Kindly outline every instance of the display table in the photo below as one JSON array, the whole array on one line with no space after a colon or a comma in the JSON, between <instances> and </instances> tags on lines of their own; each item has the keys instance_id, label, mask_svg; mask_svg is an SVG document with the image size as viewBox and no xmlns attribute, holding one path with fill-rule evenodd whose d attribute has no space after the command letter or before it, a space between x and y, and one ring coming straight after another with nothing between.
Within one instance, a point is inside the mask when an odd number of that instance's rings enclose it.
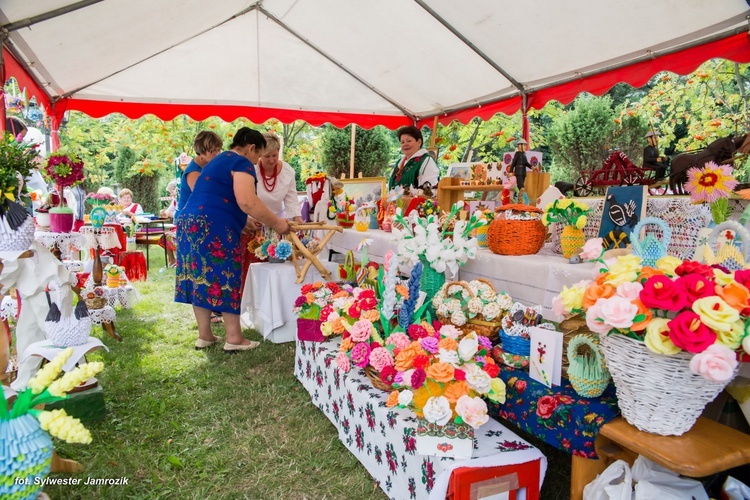
<instances>
[{"instance_id":1,"label":"display table","mask_svg":"<svg viewBox=\"0 0 750 500\"><path fill-rule=\"evenodd\" d=\"M241 305L240 314L241 323L244 328L255 328L265 339L275 343L290 342L296 339L296 316L293 311L294 302L300 294L301 286L306 283L312 283L318 281L323 281L317 269L310 269L302 283L296 284L297 275L293 263L289 261L282 263L269 263L263 262L250 264L247 272ZM339 265L324 261L323 265L332 272L336 271Z\"/></svg>"},{"instance_id":2,"label":"display table","mask_svg":"<svg viewBox=\"0 0 750 500\"><path fill-rule=\"evenodd\" d=\"M521 256L510 256L494 254L489 249L479 249L476 258L468 261L459 271L459 279L469 281L479 278L489 279L498 291L506 292L515 300L529 306L542 305L545 319L556 321L561 319L552 314L552 299L559 294L564 286L570 286L582 280L593 278L595 263L571 264L560 255L553 252L550 247L545 247L537 254ZM352 250L365 238L371 238L372 242L368 247L368 259L381 263L385 254L388 250L396 251L397 246L391 234L380 230L370 230L362 232L346 228L342 233L335 233L327 248L342 253Z\"/></svg>"},{"instance_id":3,"label":"display table","mask_svg":"<svg viewBox=\"0 0 750 500\"><path fill-rule=\"evenodd\" d=\"M34 234L34 238L47 248L61 261L67 257L73 252L81 249L86 248L85 236L77 232L63 233L57 233L37 230Z\"/></svg>"},{"instance_id":4,"label":"display table","mask_svg":"<svg viewBox=\"0 0 750 500\"><path fill-rule=\"evenodd\" d=\"M491 467L539 461L539 490L542 484L546 470L547 460L540 451L497 422L492 420L476 431L473 458L469 460L457 460L417 454L415 436L416 418L411 410L385 407L388 393L373 388L369 380L359 368L347 373L340 373L335 362L339 340L320 343L299 341L296 348L295 375L310 394L313 402L329 419L338 430L340 440L365 467L389 498L420 498L445 499L452 470L461 467Z\"/></svg>"}]
</instances>

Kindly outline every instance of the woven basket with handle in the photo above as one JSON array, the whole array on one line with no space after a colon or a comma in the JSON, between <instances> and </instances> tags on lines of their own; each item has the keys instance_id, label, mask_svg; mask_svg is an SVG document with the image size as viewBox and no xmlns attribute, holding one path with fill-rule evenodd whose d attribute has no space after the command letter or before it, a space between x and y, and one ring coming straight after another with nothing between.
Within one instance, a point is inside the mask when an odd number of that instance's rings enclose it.
<instances>
[{"instance_id":1,"label":"woven basket with handle","mask_svg":"<svg viewBox=\"0 0 750 500\"><path fill-rule=\"evenodd\" d=\"M391 391L392 388L385 383L381 380L379 372L372 366L368 365L364 369L365 374L371 382L374 388L384 391Z\"/></svg>"},{"instance_id":2,"label":"woven basket with handle","mask_svg":"<svg viewBox=\"0 0 750 500\"><path fill-rule=\"evenodd\" d=\"M499 334L501 327L501 323L499 319L492 321L487 321L481 313L475 317L470 319L463 325L454 325L465 335L475 331L477 335L488 337L491 341L495 341L499 338ZM445 284L441 289L438 294L441 298L446 298L447 291L451 286L456 285L462 287L467 291L469 298L476 297L466 281L452 281ZM452 324L450 317L443 316L436 314L439 321L444 324ZM494 286L489 280L483 279L476 279L490 286L494 292ZM464 313L468 316L467 311L464 310Z\"/></svg>"},{"instance_id":3,"label":"woven basket with handle","mask_svg":"<svg viewBox=\"0 0 750 500\"><path fill-rule=\"evenodd\" d=\"M542 247L546 238L547 230L539 218L525 220L507 219L505 215L507 211L517 214L524 212L540 214L544 211L540 209L529 205L515 204L501 206L496 209L496 216L489 227L487 239L488 246L492 252L503 255L527 255L537 253Z\"/></svg>"}]
</instances>

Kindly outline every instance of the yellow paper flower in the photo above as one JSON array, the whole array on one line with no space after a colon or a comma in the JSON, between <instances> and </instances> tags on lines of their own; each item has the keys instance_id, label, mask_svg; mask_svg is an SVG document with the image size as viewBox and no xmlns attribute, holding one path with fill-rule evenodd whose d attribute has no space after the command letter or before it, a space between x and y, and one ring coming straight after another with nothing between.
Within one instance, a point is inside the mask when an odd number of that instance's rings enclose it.
<instances>
[{"instance_id":1,"label":"yellow paper flower","mask_svg":"<svg viewBox=\"0 0 750 500\"><path fill-rule=\"evenodd\" d=\"M67 348L59 353L53 360L40 369L34 377L28 382L27 386L31 389L33 394L39 394L45 390L59 375L64 365L73 352L73 348Z\"/></svg>"},{"instance_id":2,"label":"yellow paper flower","mask_svg":"<svg viewBox=\"0 0 750 500\"><path fill-rule=\"evenodd\" d=\"M667 275L671 276L675 276L675 268L682 264L682 260L676 257L667 255L663 257L656 261L656 268L661 271Z\"/></svg>"},{"instance_id":3,"label":"yellow paper flower","mask_svg":"<svg viewBox=\"0 0 750 500\"><path fill-rule=\"evenodd\" d=\"M330 321L326 321L321 324L321 333L326 337L330 336L334 333L333 330L332 325Z\"/></svg>"},{"instance_id":4,"label":"yellow paper flower","mask_svg":"<svg viewBox=\"0 0 750 500\"><path fill-rule=\"evenodd\" d=\"M722 299L716 296L710 296L696 300L692 306L692 310L699 315L701 322L716 332L729 332L732 328L734 323L740 320L740 315L738 311L730 306Z\"/></svg>"},{"instance_id":5,"label":"yellow paper flower","mask_svg":"<svg viewBox=\"0 0 750 500\"><path fill-rule=\"evenodd\" d=\"M90 432L84 427L80 420L67 415L64 409L57 409L59 410L44 411L39 414L38 419L40 423L40 427L52 435L69 443L76 443L87 444L91 443L92 439Z\"/></svg>"},{"instance_id":6,"label":"yellow paper flower","mask_svg":"<svg viewBox=\"0 0 750 500\"><path fill-rule=\"evenodd\" d=\"M744 335L744 323L740 318L740 320L732 324L728 331L717 331L717 342L727 347L732 350L738 349L742 343Z\"/></svg>"},{"instance_id":7,"label":"yellow paper flower","mask_svg":"<svg viewBox=\"0 0 750 500\"><path fill-rule=\"evenodd\" d=\"M506 400L506 385L501 379L497 378L493 378L491 382L491 387L490 391L487 395L488 398L494 402L503 404Z\"/></svg>"},{"instance_id":8,"label":"yellow paper flower","mask_svg":"<svg viewBox=\"0 0 750 500\"><path fill-rule=\"evenodd\" d=\"M585 226L587 222L587 218L584 214L583 216L580 216L576 222L575 227L579 229L583 229Z\"/></svg>"},{"instance_id":9,"label":"yellow paper flower","mask_svg":"<svg viewBox=\"0 0 750 500\"><path fill-rule=\"evenodd\" d=\"M609 274L605 282L614 286L627 282L634 282L638 278L638 274L641 269L641 258L631 254L629 255L619 256L614 264L610 267Z\"/></svg>"},{"instance_id":10,"label":"yellow paper flower","mask_svg":"<svg viewBox=\"0 0 750 500\"><path fill-rule=\"evenodd\" d=\"M103 362L91 362L80 365L72 371L67 373L61 378L51 383L48 388L50 394L57 397L64 397L66 393L78 386L98 373L104 368Z\"/></svg>"},{"instance_id":11,"label":"yellow paper flower","mask_svg":"<svg viewBox=\"0 0 750 500\"><path fill-rule=\"evenodd\" d=\"M668 324L669 320L665 318L653 318L646 328L646 332L644 342L647 348L656 354L671 355L679 353L682 350L672 342L669 337L669 329Z\"/></svg>"},{"instance_id":12,"label":"yellow paper flower","mask_svg":"<svg viewBox=\"0 0 750 500\"><path fill-rule=\"evenodd\" d=\"M560 294L560 298L567 312L577 309L582 309L585 290L584 288L573 286L569 288L564 285Z\"/></svg>"},{"instance_id":13,"label":"yellow paper flower","mask_svg":"<svg viewBox=\"0 0 750 500\"><path fill-rule=\"evenodd\" d=\"M731 283L735 282L734 277L734 273L725 273L721 270L717 268L713 268L713 272L716 284L723 286L729 285Z\"/></svg>"}]
</instances>

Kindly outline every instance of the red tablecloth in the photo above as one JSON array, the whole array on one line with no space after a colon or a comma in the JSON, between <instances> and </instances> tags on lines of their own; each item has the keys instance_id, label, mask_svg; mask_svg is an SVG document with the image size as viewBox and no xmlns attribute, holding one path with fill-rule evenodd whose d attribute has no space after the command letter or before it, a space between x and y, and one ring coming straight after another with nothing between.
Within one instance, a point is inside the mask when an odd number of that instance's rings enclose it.
<instances>
[{"instance_id":1,"label":"red tablecloth","mask_svg":"<svg viewBox=\"0 0 750 500\"><path fill-rule=\"evenodd\" d=\"M144 253L140 251L127 251L119 253L119 265L125 268L126 275L130 281L145 281L147 278L147 267Z\"/></svg>"}]
</instances>

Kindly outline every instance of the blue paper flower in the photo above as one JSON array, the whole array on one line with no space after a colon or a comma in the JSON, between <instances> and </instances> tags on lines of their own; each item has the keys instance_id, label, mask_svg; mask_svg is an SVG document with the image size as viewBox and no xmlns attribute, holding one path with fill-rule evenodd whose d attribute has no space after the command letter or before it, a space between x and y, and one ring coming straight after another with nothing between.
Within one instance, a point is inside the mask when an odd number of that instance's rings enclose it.
<instances>
[{"instance_id":1,"label":"blue paper flower","mask_svg":"<svg viewBox=\"0 0 750 500\"><path fill-rule=\"evenodd\" d=\"M292 247L289 242L284 240L278 243L276 247L276 258L284 260L288 259L292 253Z\"/></svg>"}]
</instances>

